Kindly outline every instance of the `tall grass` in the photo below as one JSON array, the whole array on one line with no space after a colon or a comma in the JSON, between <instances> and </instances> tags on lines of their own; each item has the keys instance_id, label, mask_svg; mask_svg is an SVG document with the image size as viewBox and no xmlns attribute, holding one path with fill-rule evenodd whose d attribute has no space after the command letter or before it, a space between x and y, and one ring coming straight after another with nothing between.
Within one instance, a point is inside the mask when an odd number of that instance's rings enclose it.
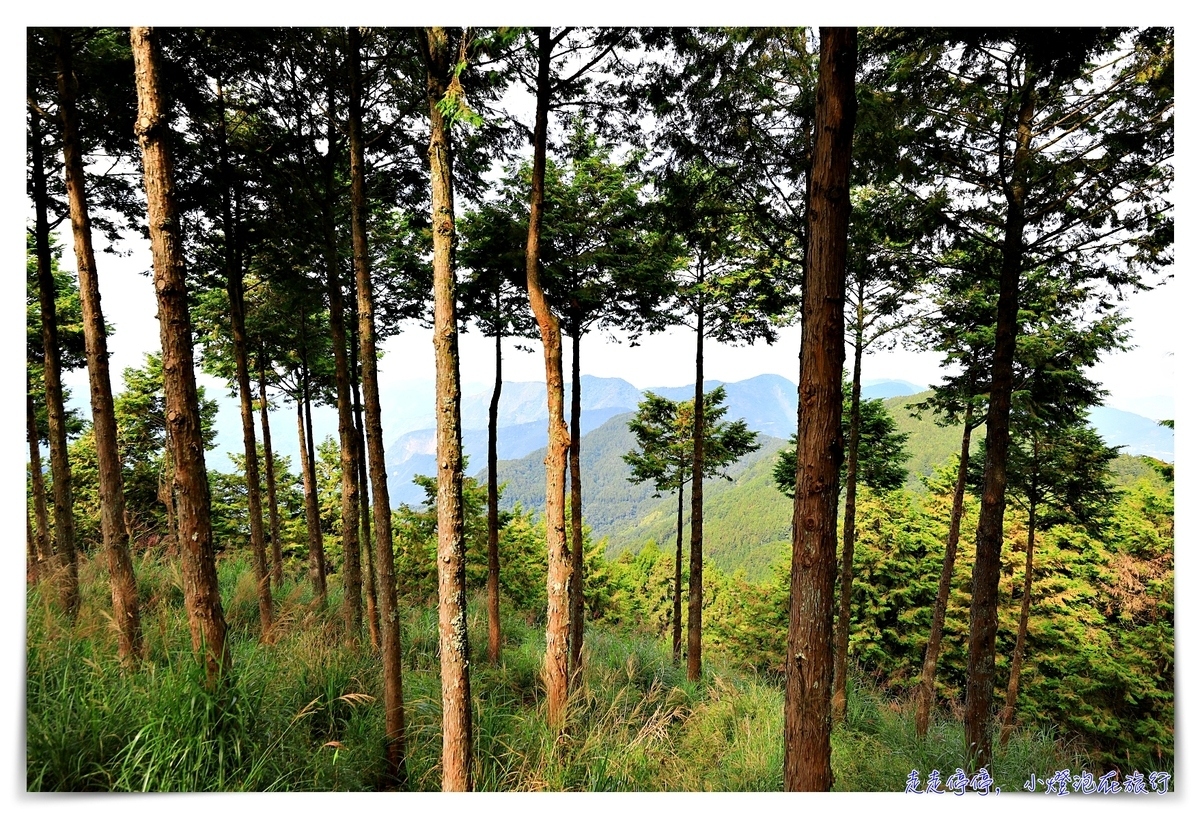
<instances>
[{"instance_id":1,"label":"tall grass","mask_svg":"<svg viewBox=\"0 0 1200 818\"><path fill-rule=\"evenodd\" d=\"M325 609L316 608L305 579L290 579L276 593L277 623L261 641L252 572L243 557L222 558L218 567L235 668L223 689L210 692L192 653L178 568L145 556L137 566L147 644L145 661L131 671L118 664L102 560L85 558L81 564L82 607L76 626L70 627L42 588L32 587L27 598L27 785L30 790L197 791L280 790L368 790L378 787L382 770L383 722L379 660L366 646L348 645L340 613L340 589L334 580ZM782 696L780 679L753 676L712 661L699 682L689 683L662 641L593 629L587 635L583 678L572 694L566 728L560 735L547 730L541 678L544 633L516 613L503 619L504 661L495 667L485 662L486 622L480 599L469 607L474 712L475 784L481 790L761 791L782 789ZM915 736L911 707L868 688L851 685L847 721L832 734L835 789L900 791L910 770L951 772L963 764L962 725L944 713L924 740ZM440 789L441 710L435 609L401 607L409 778L414 790ZM1016 790L1031 772L1083 766L1048 735L1018 732L997 758L992 774L1005 790Z\"/></svg>"}]
</instances>

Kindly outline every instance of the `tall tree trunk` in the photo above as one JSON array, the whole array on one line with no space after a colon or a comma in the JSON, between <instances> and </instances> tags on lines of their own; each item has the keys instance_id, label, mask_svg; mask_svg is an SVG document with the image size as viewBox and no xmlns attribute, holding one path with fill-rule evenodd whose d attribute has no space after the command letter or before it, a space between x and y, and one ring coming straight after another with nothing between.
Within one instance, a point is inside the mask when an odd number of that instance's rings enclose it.
<instances>
[{"instance_id":1,"label":"tall tree trunk","mask_svg":"<svg viewBox=\"0 0 1200 818\"><path fill-rule=\"evenodd\" d=\"M228 151L223 83L217 80L218 113L220 124L218 131L218 148L221 182L221 202L227 286L230 309L230 320L242 430L251 549L255 574L262 638L267 638L272 627L273 607L267 561L256 440L255 434L245 324L244 275L238 244L239 238L232 205L232 182Z\"/></svg>"},{"instance_id":2,"label":"tall tree trunk","mask_svg":"<svg viewBox=\"0 0 1200 818\"><path fill-rule=\"evenodd\" d=\"M451 128L439 107L448 90L451 76L465 61L470 35L465 31L461 34L456 55L444 28L425 28L428 96L431 132L428 152L431 178L431 218L433 238L434 344L436 369L437 491L437 550L439 637L442 702L442 791L470 791L472 787L472 731L468 636L466 616L465 547L462 495L461 398L458 348L454 246L455 236Z\"/></svg>"},{"instance_id":3,"label":"tall tree trunk","mask_svg":"<svg viewBox=\"0 0 1200 818\"><path fill-rule=\"evenodd\" d=\"M260 420L262 428L263 443L271 538L271 575L277 591L281 587L283 580L282 555L280 531L280 522L268 407L265 350L260 349L260 355L258 363Z\"/></svg>"},{"instance_id":4,"label":"tall tree trunk","mask_svg":"<svg viewBox=\"0 0 1200 818\"><path fill-rule=\"evenodd\" d=\"M576 684L581 670L581 658L584 634L583 561L583 520L580 463L581 429L581 381L579 357L580 351L580 329L576 320L571 334L572 342L572 386L569 458L571 518L571 575L569 589L570 654L569 659L569 678L572 684Z\"/></svg>"},{"instance_id":5,"label":"tall tree trunk","mask_svg":"<svg viewBox=\"0 0 1200 818\"><path fill-rule=\"evenodd\" d=\"M359 60L361 32L353 25L348 32L348 60L350 71L350 87L348 124L350 151L351 190L351 230L358 305L360 357L366 413L365 426L374 518L378 596L382 635L382 665L385 719L386 785L407 788L407 780L401 650L394 571L390 502L388 490L377 373L377 357L374 327L374 303L367 244L364 154L361 130L361 68Z\"/></svg>"},{"instance_id":6,"label":"tall tree trunk","mask_svg":"<svg viewBox=\"0 0 1200 818\"><path fill-rule=\"evenodd\" d=\"M380 648L380 630L376 584L376 572L371 539L369 491L366 460L366 442L363 426L363 415L361 397L359 388L360 374L357 358L358 339L357 330L357 310L352 306L352 314L350 346L350 364L353 375L351 381L355 429L356 475L358 490L361 531L360 541L362 552L365 556L364 585L367 624L372 651Z\"/></svg>"},{"instance_id":7,"label":"tall tree trunk","mask_svg":"<svg viewBox=\"0 0 1200 818\"><path fill-rule=\"evenodd\" d=\"M325 234L326 275L331 335L334 356L341 472L341 524L344 565L342 575L344 615L351 644L358 641L363 625L361 555L358 534L358 443L354 425L343 299L336 231L333 211L335 146L337 142L334 114L333 72L328 90L327 140L328 146L324 198L322 205L323 226Z\"/></svg>"},{"instance_id":8,"label":"tall tree trunk","mask_svg":"<svg viewBox=\"0 0 1200 818\"><path fill-rule=\"evenodd\" d=\"M30 450L30 464L31 486L34 504L34 542L38 577L48 567L52 556L49 537L49 522L46 498L46 493L36 421L36 414L32 396L27 389L27 434Z\"/></svg>"},{"instance_id":9,"label":"tall tree trunk","mask_svg":"<svg viewBox=\"0 0 1200 818\"><path fill-rule=\"evenodd\" d=\"M56 560L55 573L61 604L72 622L77 615L80 601L70 472L67 447L66 416L63 401L56 307L56 286L53 278L48 215L49 198L47 194L40 113L34 108L31 96L30 118L33 186L35 210L35 245L44 360L45 397L48 417L50 458L54 511L54 528Z\"/></svg>"},{"instance_id":10,"label":"tall tree trunk","mask_svg":"<svg viewBox=\"0 0 1200 818\"><path fill-rule=\"evenodd\" d=\"M860 285L851 389L851 404L849 438L847 447L846 492L843 528L843 543L840 568L839 608L835 630L834 684L831 705L832 722L836 724L844 720L847 698L847 676L849 629L851 610L853 559L856 534L856 503L861 417L861 366L863 346L862 332L863 318L863 293Z\"/></svg>"},{"instance_id":11,"label":"tall tree trunk","mask_svg":"<svg viewBox=\"0 0 1200 818\"><path fill-rule=\"evenodd\" d=\"M701 669L703 583L703 492L704 426L703 359L704 324L705 312L701 294L697 308L696 359L696 377L694 394L690 557L688 616L687 676L689 681L699 681ZM700 261L700 281L702 285L704 276L703 261Z\"/></svg>"},{"instance_id":12,"label":"tall tree trunk","mask_svg":"<svg viewBox=\"0 0 1200 818\"><path fill-rule=\"evenodd\" d=\"M135 26L130 30L139 106L136 130L142 152L162 348L166 419L174 460L174 485L178 496L179 536L182 553L185 599L194 651L204 653L206 673L211 687L223 678L231 663L217 580L210 513L210 501L193 364L192 332L188 306L180 221L176 211L169 144L170 131L159 78L159 53L153 29Z\"/></svg>"},{"instance_id":13,"label":"tall tree trunk","mask_svg":"<svg viewBox=\"0 0 1200 818\"><path fill-rule=\"evenodd\" d=\"M323 539L320 522L320 515L316 484L314 457L310 437L311 432L306 411L306 399L301 399L296 403L297 415L297 425L305 505L305 515L308 541L309 575L312 585L316 603L321 607L325 606L327 592L323 556Z\"/></svg>"},{"instance_id":14,"label":"tall tree trunk","mask_svg":"<svg viewBox=\"0 0 1200 818\"><path fill-rule=\"evenodd\" d=\"M1000 717L1000 743L1002 747L1006 745L1011 735L1028 626L1032 592L1033 568L1033 555L1035 544L1036 518L1036 502L1031 502L1029 510L1025 570L1021 611L1006 694L1005 704Z\"/></svg>"},{"instance_id":15,"label":"tall tree trunk","mask_svg":"<svg viewBox=\"0 0 1200 818\"><path fill-rule=\"evenodd\" d=\"M495 378L493 391L489 406L488 435L488 539L487 552L488 564L487 587L488 622L488 661L493 664L500 664L501 636L499 602L500 590L499 535L497 431L498 411L502 388L502 335L497 327L495 342ZM498 317L501 309L500 290L498 286L496 306Z\"/></svg>"},{"instance_id":16,"label":"tall tree trunk","mask_svg":"<svg viewBox=\"0 0 1200 818\"><path fill-rule=\"evenodd\" d=\"M76 106L77 84L72 65L72 45L69 31L57 29L54 35L56 50L67 198L71 220L77 266L95 444L97 453L102 535L109 574L114 621L117 625L119 658L127 665L134 663L142 654L142 637L137 588L125 524L125 499L109 370L106 334L92 240Z\"/></svg>"},{"instance_id":17,"label":"tall tree trunk","mask_svg":"<svg viewBox=\"0 0 1200 818\"><path fill-rule=\"evenodd\" d=\"M998 591L1005 506L1006 470L1018 316L1018 293L1023 254L1024 211L1034 108L1033 75L1028 73L1022 90L1016 132L1012 180L1005 188L1007 207L1004 244L1002 251L991 389L987 418L986 450L980 512L976 536L976 557L973 570L965 719L965 739L971 769L987 766L991 762L990 723L994 694Z\"/></svg>"},{"instance_id":18,"label":"tall tree trunk","mask_svg":"<svg viewBox=\"0 0 1200 818\"><path fill-rule=\"evenodd\" d=\"M787 791L828 791L833 783L830 752L831 713L830 690L833 672L832 623L837 541L838 478L843 451L840 420L842 407L841 376L844 357L844 310L851 146L856 110L854 83L857 58L857 34L854 28L822 28L816 110L816 136L808 211L808 260L804 288L803 326L799 391L800 401L791 575L791 599L785 668L784 787Z\"/></svg>"},{"instance_id":19,"label":"tall tree trunk","mask_svg":"<svg viewBox=\"0 0 1200 818\"><path fill-rule=\"evenodd\" d=\"M164 506L167 518L168 538L167 555L172 558L178 557L181 553L177 509L174 487L174 460L170 432L168 427L164 434L164 443L163 466L162 471L158 477L157 495L159 500Z\"/></svg>"},{"instance_id":20,"label":"tall tree trunk","mask_svg":"<svg viewBox=\"0 0 1200 818\"><path fill-rule=\"evenodd\" d=\"M934 699L936 671L948 599L959 539L970 451L971 435L974 427L972 415L974 406L968 401L964 411L964 427L961 446L960 459L952 507L947 544L934 607L930 638L925 651L920 684L918 685L916 723L918 735L925 736L928 730L930 713Z\"/></svg>"},{"instance_id":21,"label":"tall tree trunk","mask_svg":"<svg viewBox=\"0 0 1200 818\"><path fill-rule=\"evenodd\" d=\"M680 482L677 493L677 530L675 562L672 637L672 649L673 663L678 667L682 654L682 586L682 550L684 481L681 473Z\"/></svg>"},{"instance_id":22,"label":"tall tree trunk","mask_svg":"<svg viewBox=\"0 0 1200 818\"><path fill-rule=\"evenodd\" d=\"M571 561L565 535L564 478L570 438L564 421L563 402L562 343L560 322L553 312L540 283L540 237L544 206L544 188L548 116L551 89L549 77L551 44L549 28L537 28L538 68L530 215L526 249L526 281L532 309L542 339L547 384L548 440L546 459L546 501L545 512L548 561L547 592L547 644L543 674L546 687L548 723L559 730L565 723L568 685L569 589L571 578Z\"/></svg>"}]
</instances>

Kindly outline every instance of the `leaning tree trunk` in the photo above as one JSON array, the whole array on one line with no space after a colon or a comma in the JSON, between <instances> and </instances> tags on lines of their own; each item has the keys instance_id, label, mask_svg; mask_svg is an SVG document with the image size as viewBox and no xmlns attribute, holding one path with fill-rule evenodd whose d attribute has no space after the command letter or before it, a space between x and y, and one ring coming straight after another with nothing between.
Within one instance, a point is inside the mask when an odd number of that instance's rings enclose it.
<instances>
[{"instance_id":1,"label":"leaning tree trunk","mask_svg":"<svg viewBox=\"0 0 1200 818\"><path fill-rule=\"evenodd\" d=\"M840 567L839 607L835 630L834 683L831 704L831 717L835 724L844 721L847 698L847 676L849 627L850 623L854 549L856 536L856 503L861 419L861 366L863 345L862 332L863 313L862 306L862 292L860 287L854 352L849 437L847 448L846 481L846 492L843 528L843 544Z\"/></svg>"},{"instance_id":2,"label":"leaning tree trunk","mask_svg":"<svg viewBox=\"0 0 1200 818\"><path fill-rule=\"evenodd\" d=\"M682 652L682 586L682 551L684 482L682 472L679 476L680 483L677 494L677 530L675 562L672 637L672 650L673 662L677 667L680 663Z\"/></svg>"},{"instance_id":3,"label":"leaning tree trunk","mask_svg":"<svg viewBox=\"0 0 1200 818\"><path fill-rule=\"evenodd\" d=\"M55 33L66 186L77 266L94 435L97 454L102 535L109 574L114 621L117 627L119 658L127 665L135 662L142 654L142 636L137 587L125 524L125 498L109 370L107 341L93 246L76 107L77 83L73 70L71 36L60 28Z\"/></svg>"},{"instance_id":4,"label":"leaning tree trunk","mask_svg":"<svg viewBox=\"0 0 1200 818\"><path fill-rule=\"evenodd\" d=\"M919 736L925 736L928 730L930 713L934 699L936 670L960 532L970 452L971 435L974 428L972 418L973 405L968 401L964 411L964 425L959 464L952 507L947 544L934 607L930 638L926 648L917 695L916 727Z\"/></svg>"},{"instance_id":5,"label":"leaning tree trunk","mask_svg":"<svg viewBox=\"0 0 1200 818\"><path fill-rule=\"evenodd\" d=\"M847 234L850 207L849 188L851 145L855 116L856 29L822 28L816 111L816 137L808 212L808 261L805 279L799 395L800 402L791 576L791 597L785 666L784 787L786 791L827 791L832 787L830 690L833 674L832 623L837 541L838 478L842 456L841 422L841 375L844 356L844 311Z\"/></svg>"},{"instance_id":6,"label":"leaning tree trunk","mask_svg":"<svg viewBox=\"0 0 1200 818\"><path fill-rule=\"evenodd\" d=\"M306 525L308 541L309 576L316 602L321 607L325 606L327 592L323 557L323 538L320 525L320 516L315 474L314 454L310 446L310 430L305 411L307 401L303 397L296 402L298 439L304 492ZM306 387L303 392L307 393Z\"/></svg>"},{"instance_id":7,"label":"leaning tree trunk","mask_svg":"<svg viewBox=\"0 0 1200 818\"><path fill-rule=\"evenodd\" d=\"M570 654L569 659L569 678L572 684L577 683L581 668L581 660L584 632L583 565L583 519L580 464L581 426L581 381L579 357L580 349L580 330L577 318L572 329L572 386L569 458L571 521L571 575L569 589Z\"/></svg>"},{"instance_id":8,"label":"leaning tree trunk","mask_svg":"<svg viewBox=\"0 0 1200 818\"><path fill-rule=\"evenodd\" d=\"M449 89L450 78L465 61L469 34L461 33L456 61L445 28L426 28L427 86L431 131L429 149L433 251L434 340L436 379L437 489L437 552L439 643L442 698L442 791L470 791L472 787L472 731L468 636L466 614L465 546L462 491L461 399L454 264L455 222L452 171L451 126L439 108Z\"/></svg>"},{"instance_id":9,"label":"leaning tree trunk","mask_svg":"<svg viewBox=\"0 0 1200 818\"><path fill-rule=\"evenodd\" d=\"M175 464L174 482L178 499L178 530L182 553L185 599L194 651L204 654L206 672L210 687L223 679L231 663L217 580L210 513L210 500L193 363L192 330L188 309L181 229L175 203L169 142L170 132L160 79L158 46L152 28L134 27L130 29L139 107L135 130L141 146L162 349L166 420Z\"/></svg>"},{"instance_id":10,"label":"leaning tree trunk","mask_svg":"<svg viewBox=\"0 0 1200 818\"><path fill-rule=\"evenodd\" d=\"M260 421L262 428L265 471L267 488L271 541L271 577L276 589L281 588L283 579L282 554L280 532L280 522L268 407L265 359L265 352L261 350L258 364Z\"/></svg>"},{"instance_id":11,"label":"leaning tree trunk","mask_svg":"<svg viewBox=\"0 0 1200 818\"><path fill-rule=\"evenodd\" d=\"M488 624L488 661L493 664L500 664L501 636L499 603L500 589L498 482L497 431L498 411L502 388L502 335L497 324L495 343L495 378L493 391L489 406L488 435L488 511L488 538L487 553L488 565L487 588ZM498 317L501 309L500 290L498 286L496 306Z\"/></svg>"},{"instance_id":12,"label":"leaning tree trunk","mask_svg":"<svg viewBox=\"0 0 1200 818\"><path fill-rule=\"evenodd\" d=\"M49 564L52 556L50 549L48 510L46 500L46 493L36 421L36 414L32 396L27 390L27 434L30 450L30 466L31 484L34 506L34 533L35 556L38 578Z\"/></svg>"},{"instance_id":13,"label":"leaning tree trunk","mask_svg":"<svg viewBox=\"0 0 1200 818\"><path fill-rule=\"evenodd\" d=\"M969 765L974 770L991 762L990 723L994 694L998 593L1005 507L1006 471L1018 317L1018 294L1023 252L1024 213L1034 106L1032 72L1023 85L1017 123L1012 182L1004 187L1008 202L1000 274L991 388L987 418L986 451L973 573L965 715L965 738Z\"/></svg>"},{"instance_id":14,"label":"leaning tree trunk","mask_svg":"<svg viewBox=\"0 0 1200 818\"><path fill-rule=\"evenodd\" d=\"M272 627L273 609L265 542L256 439L255 434L245 324L244 275L238 247L238 231L233 212L223 84L217 81L218 115L221 119L218 134L218 151L221 181L221 202L225 252L227 291L242 431L251 550L255 575L262 638L266 640Z\"/></svg>"},{"instance_id":15,"label":"leaning tree trunk","mask_svg":"<svg viewBox=\"0 0 1200 818\"><path fill-rule=\"evenodd\" d=\"M693 436L690 557L688 616L687 676L689 681L696 681L700 679L701 665L703 582L703 483L704 435L703 344L705 329L704 323L705 317L703 300L701 294L698 298L697 313L694 407L693 414ZM700 280L703 284L704 269L700 261Z\"/></svg>"},{"instance_id":16,"label":"leaning tree trunk","mask_svg":"<svg viewBox=\"0 0 1200 818\"><path fill-rule=\"evenodd\" d=\"M351 195L351 230L358 305L360 357L366 413L365 424L374 520L380 620L382 633L382 669L384 693L386 777L389 786L407 787L401 644L400 640L394 570L390 501L388 493L377 371L377 356L374 326L374 303L367 243L367 215L361 109L360 30L352 26L348 30L350 86L348 124L350 151Z\"/></svg>"},{"instance_id":17,"label":"leaning tree trunk","mask_svg":"<svg viewBox=\"0 0 1200 818\"><path fill-rule=\"evenodd\" d=\"M333 77L331 73L328 97L326 174L322 216L325 239L326 282L329 304L330 328L334 357L341 473L341 525L344 566L342 577L344 614L350 642L357 643L362 629L362 579L360 546L358 536L358 463L357 436L354 427L343 297L333 207L335 146L337 139L334 116Z\"/></svg>"},{"instance_id":18,"label":"leaning tree trunk","mask_svg":"<svg viewBox=\"0 0 1200 818\"><path fill-rule=\"evenodd\" d=\"M1036 521L1036 503L1031 501L1029 509L1024 584L1021 611L1006 694L1005 704L1000 717L1000 743L1002 747L1006 745L1011 735L1016 702L1027 634L1032 592L1033 566L1033 555L1035 543Z\"/></svg>"},{"instance_id":19,"label":"leaning tree trunk","mask_svg":"<svg viewBox=\"0 0 1200 818\"><path fill-rule=\"evenodd\" d=\"M31 108L30 115L33 189L35 209L35 247L43 347L45 397L48 420L50 460L54 510L54 526L56 562L55 571L61 603L69 618L74 622L80 604L70 468L68 459L66 421L61 378L61 364L57 329L56 294L49 237L50 230L47 213L49 201L46 184L40 113Z\"/></svg>"},{"instance_id":20,"label":"leaning tree trunk","mask_svg":"<svg viewBox=\"0 0 1200 818\"><path fill-rule=\"evenodd\" d=\"M542 339L547 385L548 427L545 522L548 560L546 653L543 674L546 687L548 723L559 730L565 724L568 686L569 588L571 577L571 561L565 534L564 476L570 439L564 419L563 403L562 336L558 317L554 315L540 283L540 239L543 214L548 114L551 90L549 76L551 49L549 28L537 28L538 67L530 214L526 251L526 281L532 309Z\"/></svg>"}]
</instances>

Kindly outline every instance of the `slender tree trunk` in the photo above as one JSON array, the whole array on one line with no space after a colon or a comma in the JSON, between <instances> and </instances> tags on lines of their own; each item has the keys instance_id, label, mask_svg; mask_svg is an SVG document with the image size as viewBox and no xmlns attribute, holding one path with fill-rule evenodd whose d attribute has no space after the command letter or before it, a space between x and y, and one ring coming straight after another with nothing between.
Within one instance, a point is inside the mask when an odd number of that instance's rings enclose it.
<instances>
[{"instance_id":1,"label":"slender tree trunk","mask_svg":"<svg viewBox=\"0 0 1200 818\"><path fill-rule=\"evenodd\" d=\"M696 346L696 376L694 396L690 558L688 616L687 677L689 681L699 681L701 669L703 586L703 492L704 426L703 359L704 324L705 316L702 296L698 296ZM702 285L704 276L703 261L700 261L700 281Z\"/></svg>"},{"instance_id":2,"label":"slender tree trunk","mask_svg":"<svg viewBox=\"0 0 1200 818\"><path fill-rule=\"evenodd\" d=\"M964 425L959 464L951 513L946 553L943 562L933 614L930 638L925 652L920 683L918 687L916 723L918 735L925 736L928 730L930 713L934 699L936 670L960 532L970 451L971 436L974 426L972 420L973 405L967 402L964 412Z\"/></svg>"},{"instance_id":3,"label":"slender tree trunk","mask_svg":"<svg viewBox=\"0 0 1200 818\"><path fill-rule=\"evenodd\" d=\"M965 737L971 769L987 766L991 762L990 724L994 694L998 592L1005 506L1006 470L1018 316L1018 294L1023 252L1024 207L1032 131L1034 100L1031 73L1023 86L1017 126L1012 182L1004 189L1008 203L1000 275L991 391L989 401L983 486L976 538L976 556L973 572L965 719Z\"/></svg>"},{"instance_id":4,"label":"slender tree trunk","mask_svg":"<svg viewBox=\"0 0 1200 818\"><path fill-rule=\"evenodd\" d=\"M1002 747L1006 745L1011 735L1024 652L1032 596L1033 562L1036 526L1036 503L1031 501L1029 511L1024 582L1021 611L1006 694L1005 704L1000 717L1001 728L1000 735L1000 743Z\"/></svg>"},{"instance_id":5,"label":"slender tree trunk","mask_svg":"<svg viewBox=\"0 0 1200 818\"><path fill-rule=\"evenodd\" d=\"M357 644L363 625L361 555L358 534L358 443L354 425L343 299L336 231L333 211L335 147L338 143L334 115L333 75L331 71L328 99L327 138L328 148L322 217L325 234L326 274L331 336L334 356L341 472L341 524L344 567L342 575L344 614L350 642Z\"/></svg>"},{"instance_id":6,"label":"slender tree trunk","mask_svg":"<svg viewBox=\"0 0 1200 818\"><path fill-rule=\"evenodd\" d=\"M500 589L498 482L497 429L498 411L502 388L502 335L498 330L495 339L495 378L493 391L489 406L488 437L488 552L487 598L488 612L488 661L493 664L500 664L501 642L500 613L499 603ZM498 317L501 309L500 293L498 287L496 307Z\"/></svg>"},{"instance_id":7,"label":"slender tree trunk","mask_svg":"<svg viewBox=\"0 0 1200 818\"><path fill-rule=\"evenodd\" d=\"M169 428L164 433L164 445L163 468L158 480L158 499L164 506L167 517L168 539L168 556L175 558L181 554L180 535L178 524L177 506L173 487L175 467Z\"/></svg>"},{"instance_id":8,"label":"slender tree trunk","mask_svg":"<svg viewBox=\"0 0 1200 818\"><path fill-rule=\"evenodd\" d=\"M221 200L228 299L230 307L230 320L242 429L251 549L255 573L262 638L267 638L272 627L273 607L267 561L256 440L255 434L245 324L244 277L238 245L238 227L235 221L231 199L232 182L228 151L223 84L217 81L218 115L221 121L218 131L218 147L221 181Z\"/></svg>"},{"instance_id":9,"label":"slender tree trunk","mask_svg":"<svg viewBox=\"0 0 1200 818\"><path fill-rule=\"evenodd\" d=\"M316 484L314 457L310 437L311 431L306 412L306 399L302 399L296 403L298 437L302 471L309 558L309 574L316 602L321 607L325 606L327 593L323 555L323 539L320 524L320 515Z\"/></svg>"},{"instance_id":10,"label":"slender tree trunk","mask_svg":"<svg viewBox=\"0 0 1200 818\"><path fill-rule=\"evenodd\" d=\"M854 546L856 537L856 503L861 417L861 386L862 334L862 293L860 288L854 354L853 373L851 387L851 404L849 438L847 447L846 492L840 572L839 607L835 630L834 684L831 705L832 721L836 724L844 721L847 698L847 676L849 629L851 608Z\"/></svg>"},{"instance_id":11,"label":"slender tree trunk","mask_svg":"<svg viewBox=\"0 0 1200 818\"><path fill-rule=\"evenodd\" d=\"M799 390L800 402L791 576L791 599L785 668L784 787L787 791L828 791L833 783L830 752L831 712L830 690L833 672L832 627L837 538L838 478L843 451L840 420L842 411L841 376L844 354L844 311L851 147L856 109L854 83L857 58L857 34L854 28L822 28L816 110L816 136L808 211L808 260L804 288L803 326Z\"/></svg>"},{"instance_id":12,"label":"slender tree trunk","mask_svg":"<svg viewBox=\"0 0 1200 818\"><path fill-rule=\"evenodd\" d=\"M109 574L114 619L118 634L118 655L125 665L133 664L142 654L142 637L136 580L129 550L128 534L125 524L125 499L108 362L107 342L92 240L76 107L77 85L72 66L72 46L69 31L57 29L55 35L66 186L77 265L95 444L97 453L102 535Z\"/></svg>"},{"instance_id":13,"label":"slender tree trunk","mask_svg":"<svg viewBox=\"0 0 1200 818\"><path fill-rule=\"evenodd\" d=\"M31 97L30 137L35 213L35 245L43 342L45 393L48 419L50 460L54 511L54 527L56 560L55 573L62 605L71 621L77 616L80 600L70 471L67 447L66 416L63 401L56 307L56 286L53 278L48 215L49 200L46 184L40 113L33 109Z\"/></svg>"},{"instance_id":14,"label":"slender tree trunk","mask_svg":"<svg viewBox=\"0 0 1200 818\"><path fill-rule=\"evenodd\" d=\"M677 530L675 562L672 638L672 649L673 663L678 667L682 654L682 551L684 481L680 473L680 484L677 491Z\"/></svg>"},{"instance_id":15,"label":"slender tree trunk","mask_svg":"<svg viewBox=\"0 0 1200 818\"><path fill-rule=\"evenodd\" d=\"M569 664L569 679L576 685L581 669L581 658L584 634L583 557L583 520L580 463L581 429L581 379L579 358L580 350L580 330L577 321L572 332L572 389L569 457L571 520L571 576L569 590L570 651Z\"/></svg>"},{"instance_id":16,"label":"slender tree trunk","mask_svg":"<svg viewBox=\"0 0 1200 818\"><path fill-rule=\"evenodd\" d=\"M439 107L447 92L451 73L466 60L469 34L460 34L457 62L445 28L425 28L428 65L427 85L431 130L429 150L433 249L434 339L437 404L437 546L439 637L442 702L442 791L470 791L472 787L472 730L465 572L466 559L462 497L461 398L458 348L454 246L455 236L451 130Z\"/></svg>"},{"instance_id":17,"label":"slender tree trunk","mask_svg":"<svg viewBox=\"0 0 1200 818\"><path fill-rule=\"evenodd\" d=\"M31 489L34 503L34 542L38 577L49 566L52 556L49 537L49 522L46 493L36 421L36 415L32 395L27 391L27 434L30 450Z\"/></svg>"},{"instance_id":18,"label":"slender tree trunk","mask_svg":"<svg viewBox=\"0 0 1200 818\"><path fill-rule=\"evenodd\" d=\"M226 625L219 597L210 513L210 501L193 364L192 332L188 306L180 221L175 206L169 139L170 130L160 84L158 48L152 28L135 27L130 30L139 105L136 131L142 151L149 224L162 344L166 419L175 463L174 483L178 499L179 533L181 543L185 597L194 651L203 653L210 687L223 678L232 660L225 639Z\"/></svg>"},{"instance_id":19,"label":"slender tree trunk","mask_svg":"<svg viewBox=\"0 0 1200 818\"><path fill-rule=\"evenodd\" d=\"M361 130L361 68L359 62L360 30L352 26L348 31L350 79L349 115L348 121L351 173L351 230L358 305L360 357L366 413L365 423L374 519L379 610L382 634L382 653L385 723L386 785L407 788L407 780L401 650L394 571L390 500L388 494L384 446L381 427L381 408L378 388L373 296L367 242L364 154Z\"/></svg>"},{"instance_id":20,"label":"slender tree trunk","mask_svg":"<svg viewBox=\"0 0 1200 818\"><path fill-rule=\"evenodd\" d=\"M548 723L560 730L565 723L568 685L569 589L571 578L571 561L565 535L564 478L570 438L564 421L563 402L562 343L560 322L553 312L540 283L540 235L544 206L544 187L548 114L551 90L549 76L551 45L549 28L537 28L538 45L537 103L535 120L530 217L526 249L526 281L532 309L542 339L547 383L548 442L546 459L546 504L545 511L548 564L547 589L547 645L543 675L546 687Z\"/></svg>"},{"instance_id":21,"label":"slender tree trunk","mask_svg":"<svg viewBox=\"0 0 1200 818\"><path fill-rule=\"evenodd\" d=\"M369 491L366 460L366 441L363 428L363 414L359 386L360 378L357 357L358 340L357 331L357 310L352 306L352 315L350 347L350 366L354 376L351 381L355 427L356 470L361 526L361 551L365 556L364 587L368 630L372 651L380 648L380 630L376 584L376 572L371 539Z\"/></svg>"},{"instance_id":22,"label":"slender tree trunk","mask_svg":"<svg viewBox=\"0 0 1200 818\"><path fill-rule=\"evenodd\" d=\"M271 565L271 576L277 590L283 585L283 563L280 532L280 522L268 407L267 386L265 359L265 351L260 350L260 357L258 362L260 418L262 429L265 468L268 500L272 554Z\"/></svg>"}]
</instances>

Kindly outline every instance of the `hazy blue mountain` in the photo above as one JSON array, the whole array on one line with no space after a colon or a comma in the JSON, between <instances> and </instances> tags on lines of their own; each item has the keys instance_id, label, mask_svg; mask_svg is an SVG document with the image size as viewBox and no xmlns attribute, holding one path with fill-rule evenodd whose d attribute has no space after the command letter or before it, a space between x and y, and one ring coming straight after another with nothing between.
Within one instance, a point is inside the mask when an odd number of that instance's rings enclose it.
<instances>
[{"instance_id":1,"label":"hazy blue mountain","mask_svg":"<svg viewBox=\"0 0 1200 818\"><path fill-rule=\"evenodd\" d=\"M1122 446L1122 453L1134 455L1148 455L1167 462L1174 462L1174 430L1160 425L1156 421L1137 414L1105 406L1094 408L1089 414L1089 421L1110 446Z\"/></svg>"},{"instance_id":2,"label":"hazy blue mountain","mask_svg":"<svg viewBox=\"0 0 1200 818\"><path fill-rule=\"evenodd\" d=\"M923 391L928 388L907 381L894 379L864 381L861 392L863 400L868 400L877 398L884 399L915 394Z\"/></svg>"}]
</instances>

